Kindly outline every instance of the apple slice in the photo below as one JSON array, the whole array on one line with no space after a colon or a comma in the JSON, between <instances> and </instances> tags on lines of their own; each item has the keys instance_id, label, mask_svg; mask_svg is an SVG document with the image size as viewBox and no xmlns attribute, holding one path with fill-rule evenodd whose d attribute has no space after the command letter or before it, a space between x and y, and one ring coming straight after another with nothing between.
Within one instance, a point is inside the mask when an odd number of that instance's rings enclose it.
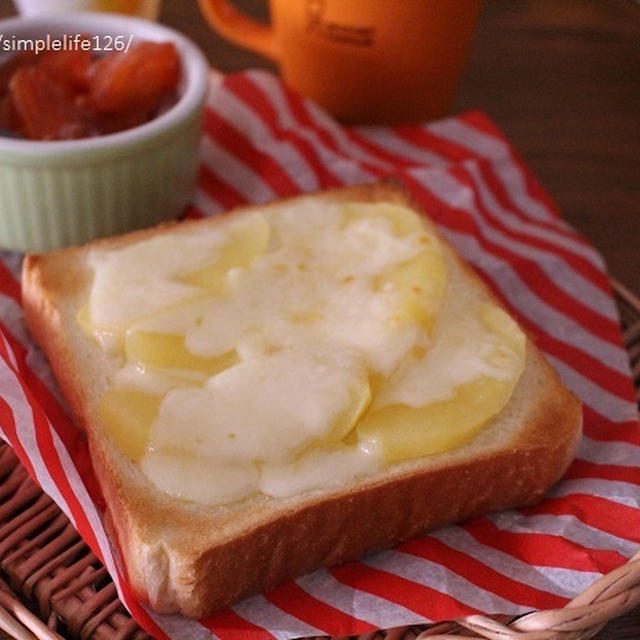
<instances>
[{"instance_id":1,"label":"apple slice","mask_svg":"<svg viewBox=\"0 0 640 640\"><path fill-rule=\"evenodd\" d=\"M380 447L386 460L392 462L412 459L453 449L461 445L479 431L485 423L505 405L512 393L516 381L509 380L505 381L487 376L483 376L471 382L456 387L452 397L418 408L405 405L390 405L374 411L363 419L357 427L358 438L365 448Z\"/></svg>"},{"instance_id":2,"label":"apple slice","mask_svg":"<svg viewBox=\"0 0 640 640\"><path fill-rule=\"evenodd\" d=\"M345 216L348 223L367 218L383 218L390 223L392 233L400 238L413 234L422 250L410 260L387 268L376 279L375 284L378 291L390 286L402 293L405 302L400 304L398 316L415 321L424 326L427 331L431 329L444 300L447 281L447 266L436 236L426 231L423 221L415 212L401 205L387 204L359 204L345 206Z\"/></svg>"},{"instance_id":3,"label":"apple slice","mask_svg":"<svg viewBox=\"0 0 640 640\"><path fill-rule=\"evenodd\" d=\"M99 407L99 418L105 430L118 449L135 461L139 460L145 453L149 437L151 425L158 413L162 396L135 389L113 387L102 397Z\"/></svg>"},{"instance_id":4,"label":"apple slice","mask_svg":"<svg viewBox=\"0 0 640 640\"><path fill-rule=\"evenodd\" d=\"M227 273L234 268L248 268L255 258L266 251L270 237L270 228L264 216L257 213L245 219L242 223L231 229L229 242L221 250L219 255L215 261L197 270L187 274L181 278L183 282L200 287L214 293L218 293L224 288Z\"/></svg>"},{"instance_id":5,"label":"apple slice","mask_svg":"<svg viewBox=\"0 0 640 640\"><path fill-rule=\"evenodd\" d=\"M365 448L379 448L389 462L415 458L449 450L459 446L478 432L482 426L503 408L511 396L524 367L526 353L526 338L516 323L507 313L493 303L483 302L475 310L477 321L447 326L450 333L446 339L451 345L458 344L459 353L453 348L451 358L465 364L463 368L452 368L456 375L452 378L445 377L445 393L423 406L413 406L397 401L377 407L367 414L357 426L357 438ZM416 361L423 372L437 373L437 366L432 359L437 351L437 347L424 353L422 362ZM465 343L459 334L464 328L474 337ZM428 391L429 377L423 380ZM428 362L432 364L431 368L421 366ZM451 371L443 371L442 375L451 375ZM477 373L469 378L469 370Z\"/></svg>"},{"instance_id":6,"label":"apple slice","mask_svg":"<svg viewBox=\"0 0 640 640\"><path fill-rule=\"evenodd\" d=\"M348 437L348 436L369 405L372 397L370 384L367 378L362 377L354 380L353 385L350 389L350 401L345 409L339 413L334 423L327 441L332 443L341 441Z\"/></svg>"},{"instance_id":7,"label":"apple slice","mask_svg":"<svg viewBox=\"0 0 640 640\"><path fill-rule=\"evenodd\" d=\"M174 334L139 331L128 331L125 340L125 356L128 361L137 361L143 365L157 368L180 369L185 369L204 373L211 376L237 363L239 359L234 351L230 351L219 356L208 358L201 357L187 350L184 343L184 336Z\"/></svg>"},{"instance_id":8,"label":"apple slice","mask_svg":"<svg viewBox=\"0 0 640 640\"><path fill-rule=\"evenodd\" d=\"M424 250L407 262L391 267L376 280L376 287L379 291L390 284L397 290L401 292L403 301L399 306L398 313L400 317L404 316L420 324L429 332L433 326L444 301L447 283L447 265L440 253L432 250Z\"/></svg>"}]
</instances>

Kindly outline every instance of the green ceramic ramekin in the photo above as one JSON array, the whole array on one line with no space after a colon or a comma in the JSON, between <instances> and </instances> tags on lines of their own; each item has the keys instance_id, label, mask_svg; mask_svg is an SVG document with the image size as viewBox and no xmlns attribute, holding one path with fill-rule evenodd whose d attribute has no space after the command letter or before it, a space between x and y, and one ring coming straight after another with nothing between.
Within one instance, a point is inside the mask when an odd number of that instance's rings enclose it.
<instances>
[{"instance_id":1,"label":"green ceramic ramekin","mask_svg":"<svg viewBox=\"0 0 640 640\"><path fill-rule=\"evenodd\" d=\"M177 103L164 113L146 124L119 133L78 140L37 142L0 136L0 247L21 251L45 251L152 225L178 216L188 202L193 190L198 166L198 151L203 107L207 88L208 64L198 48L182 35L157 23L112 14L78 13L0 21L0 30L5 42L10 39L52 37L78 33L92 35L175 42L181 58L182 74Z\"/></svg>"}]
</instances>

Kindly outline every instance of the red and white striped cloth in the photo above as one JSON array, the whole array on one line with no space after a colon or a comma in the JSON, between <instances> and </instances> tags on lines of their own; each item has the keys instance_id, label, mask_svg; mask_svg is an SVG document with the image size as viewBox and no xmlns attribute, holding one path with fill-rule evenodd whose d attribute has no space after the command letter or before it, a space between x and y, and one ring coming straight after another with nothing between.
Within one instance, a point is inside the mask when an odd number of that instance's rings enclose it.
<instances>
[{"instance_id":1,"label":"red and white striped cloth","mask_svg":"<svg viewBox=\"0 0 640 640\"><path fill-rule=\"evenodd\" d=\"M263 72L246 72L212 80L202 143L202 168L190 215L209 215L248 202L263 202L305 191L375 180L384 176L396 176L529 331L565 381L583 400L585 434L578 456L565 477L540 506L476 519L463 526L449 527L358 562L313 573L263 595L255 596L201 623L149 612L134 601L105 536L84 441L77 435L58 398L46 363L27 335L22 322L18 276L20 255L0 254L0 435L7 440L42 487L55 499L114 576L122 598L139 622L158 638L282 638L318 634L345 635L416 622L449 619L477 612L510 614L561 606L585 587L629 558L640 543L640 433L627 359L603 261L593 248L561 219L550 199L489 118L476 112L422 126L385 128L343 128L312 104L287 91L276 77Z\"/></svg>"}]
</instances>

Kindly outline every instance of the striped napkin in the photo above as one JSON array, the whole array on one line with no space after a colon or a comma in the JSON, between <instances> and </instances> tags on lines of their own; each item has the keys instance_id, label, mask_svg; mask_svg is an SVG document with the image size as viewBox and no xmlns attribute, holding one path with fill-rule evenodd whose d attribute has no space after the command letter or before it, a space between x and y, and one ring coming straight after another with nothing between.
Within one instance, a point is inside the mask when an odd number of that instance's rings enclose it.
<instances>
[{"instance_id":1,"label":"striped napkin","mask_svg":"<svg viewBox=\"0 0 640 640\"><path fill-rule=\"evenodd\" d=\"M541 506L476 519L464 525L445 528L387 551L336 568L320 570L265 594L252 597L207 620L196 622L177 616L158 616L135 602L106 537L85 444L75 430L59 398L47 364L23 328L18 277L20 256L3 252L0 262L0 435L11 444L32 475L57 502L111 572L123 600L141 624L158 638L285 638L318 634L345 635L419 622L456 618L477 612L514 614L562 606L596 579L624 562L635 552L640 539L640 434L627 358L621 342L618 320L602 259L593 248L560 218L552 202L495 126L482 113L471 113L422 126L343 128L312 103L299 99L270 74L254 71L212 79L206 112L199 183L188 216L207 216L247 202L259 203L301 192L392 177L398 178L531 334L566 383L584 402L584 436L577 459Z\"/></svg>"}]
</instances>

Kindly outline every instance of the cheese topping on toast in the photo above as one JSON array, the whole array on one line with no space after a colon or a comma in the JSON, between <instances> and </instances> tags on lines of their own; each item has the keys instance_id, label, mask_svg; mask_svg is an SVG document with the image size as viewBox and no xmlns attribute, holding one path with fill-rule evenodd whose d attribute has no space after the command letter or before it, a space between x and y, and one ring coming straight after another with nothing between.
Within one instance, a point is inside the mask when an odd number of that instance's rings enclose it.
<instances>
[{"instance_id":1,"label":"cheese topping on toast","mask_svg":"<svg viewBox=\"0 0 640 640\"><path fill-rule=\"evenodd\" d=\"M137 463L153 484L175 497L215 504L233 502L257 493L280 497L342 485L389 464L452 449L470 438L508 402L525 364L525 337L514 321L481 291L455 295L462 268L444 249L436 236L412 210L398 204L304 202L263 208L261 212L237 213L206 228L171 231L118 249L94 248L89 259L95 275L89 297L77 320L121 365L100 405L101 423L118 449Z\"/></svg>"}]
</instances>

